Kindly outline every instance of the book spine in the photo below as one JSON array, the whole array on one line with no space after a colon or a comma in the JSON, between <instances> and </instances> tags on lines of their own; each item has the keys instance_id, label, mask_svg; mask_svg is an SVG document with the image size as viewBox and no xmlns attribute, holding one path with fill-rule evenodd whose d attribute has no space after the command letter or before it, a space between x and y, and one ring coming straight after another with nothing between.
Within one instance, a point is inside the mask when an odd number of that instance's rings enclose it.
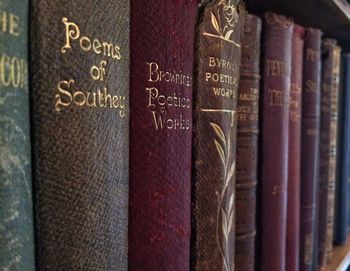
<instances>
[{"instance_id":1,"label":"book spine","mask_svg":"<svg viewBox=\"0 0 350 271\"><path fill-rule=\"evenodd\" d=\"M243 22L243 16L245 12L242 5L224 1L215 0L201 7L196 28L194 86L194 101L193 180L192 253L191 261L192 269L200 271L220 270L231 271L235 270L234 263L235 229L236 141L237 125L237 102L241 53L240 44L240 39Z\"/></svg>"},{"instance_id":2,"label":"book spine","mask_svg":"<svg viewBox=\"0 0 350 271\"><path fill-rule=\"evenodd\" d=\"M321 112L320 135L320 156L319 183L320 187L319 196L319 219L318 223L319 247L319 262L320 266L325 266L328 260L328 256L331 252L329 246L331 241L330 239L333 232L333 221L330 221L331 217L333 220L333 214L334 190L335 186L333 178L335 168L335 158L336 153L333 147L335 133L334 135L335 124L333 118L336 118L337 114L332 112L337 104L337 90L339 82L335 82L339 79L339 71L336 64L338 56L336 51L336 40L326 39L322 43L322 59L323 63L322 78Z\"/></svg>"},{"instance_id":3,"label":"book spine","mask_svg":"<svg viewBox=\"0 0 350 271\"><path fill-rule=\"evenodd\" d=\"M331 109L330 137L329 170L328 188L327 221L327 229L326 246L327 262L330 262L332 258L333 247L334 225L335 199L335 194L337 165L338 125L339 99L340 83L340 72L341 52L341 48L335 45L333 53L332 81L331 88Z\"/></svg>"},{"instance_id":4,"label":"book spine","mask_svg":"<svg viewBox=\"0 0 350 271\"><path fill-rule=\"evenodd\" d=\"M32 0L31 8L31 86L33 137L35 199L37 250L37 270L127 270L128 185L129 113L129 68L129 1L125 0L116 1L104 0L64 1L56 5L44 0Z\"/></svg>"},{"instance_id":5,"label":"book spine","mask_svg":"<svg viewBox=\"0 0 350 271\"><path fill-rule=\"evenodd\" d=\"M130 207L129 230L129 271L146 269L156 271L171 270L190 270L191 196L192 108L194 35L197 1L191 0L166 1L160 0L132 0L131 5L131 100L130 155Z\"/></svg>"},{"instance_id":6,"label":"book spine","mask_svg":"<svg viewBox=\"0 0 350 271\"><path fill-rule=\"evenodd\" d=\"M245 20L244 30L241 43L242 53L240 72L240 80L238 92L237 117L238 117L237 128L237 144L236 203L236 233L235 256L235 262L236 270L255 271L255 248L256 226L256 202L257 172L259 121L259 111L260 55L261 23L261 19L254 15L248 14Z\"/></svg>"},{"instance_id":7,"label":"book spine","mask_svg":"<svg viewBox=\"0 0 350 271\"><path fill-rule=\"evenodd\" d=\"M287 223L286 271L295 271L299 270L300 222L300 168L301 146L301 106L303 70L304 28L296 24L294 27L292 43L292 63L289 117L288 170Z\"/></svg>"},{"instance_id":8,"label":"book spine","mask_svg":"<svg viewBox=\"0 0 350 271\"><path fill-rule=\"evenodd\" d=\"M335 234L334 239L336 245L343 245L346 243L348 231L347 228L347 222L349 218L348 204L349 198L349 190L350 162L350 141L349 137L350 133L350 54L344 54L342 58L343 69L342 74L342 89L339 107L341 107L339 124L340 122L339 146L339 158L337 182L336 190L337 192L337 199L335 211L335 223L336 227L334 231Z\"/></svg>"},{"instance_id":9,"label":"book spine","mask_svg":"<svg viewBox=\"0 0 350 271\"><path fill-rule=\"evenodd\" d=\"M261 206L261 248L260 246L261 268L262 271L278 271L285 270L286 263L287 193L288 151L289 103L291 80L291 60L292 44L293 22L288 18L268 12L265 16L265 29L263 46L264 54L263 88L262 129L262 151Z\"/></svg>"},{"instance_id":10,"label":"book spine","mask_svg":"<svg viewBox=\"0 0 350 271\"><path fill-rule=\"evenodd\" d=\"M321 86L321 40L322 32L316 29L307 28L305 35L304 55L303 78L302 109L301 149L301 169L300 173L301 179L301 193L300 202L301 206L300 229L300 270L312 270L314 259L316 245L315 244L316 237L314 231L316 224L316 208L317 192L319 133L320 104Z\"/></svg>"},{"instance_id":11,"label":"book spine","mask_svg":"<svg viewBox=\"0 0 350 271\"><path fill-rule=\"evenodd\" d=\"M28 1L12 0L5 0L0 2L0 17L1 21L0 36L0 270L35 270L34 251L34 241L31 167L29 106L28 73Z\"/></svg>"}]
</instances>

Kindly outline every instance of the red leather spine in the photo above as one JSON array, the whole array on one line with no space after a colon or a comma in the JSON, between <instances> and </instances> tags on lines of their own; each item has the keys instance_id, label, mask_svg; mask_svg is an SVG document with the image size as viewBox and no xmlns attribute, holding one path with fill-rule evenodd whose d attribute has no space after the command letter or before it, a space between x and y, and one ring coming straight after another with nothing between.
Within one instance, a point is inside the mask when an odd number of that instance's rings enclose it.
<instances>
[{"instance_id":1,"label":"red leather spine","mask_svg":"<svg viewBox=\"0 0 350 271\"><path fill-rule=\"evenodd\" d=\"M303 80L302 107L301 153L301 198L300 243L300 271L312 270L313 258L315 246L315 235L314 231L315 227L316 215L317 179L318 173L318 154L319 132L320 100L321 76L321 31L311 28L307 28L305 36Z\"/></svg>"},{"instance_id":2,"label":"red leather spine","mask_svg":"<svg viewBox=\"0 0 350 271\"><path fill-rule=\"evenodd\" d=\"M253 15L247 14L245 21L244 30L241 43L242 55L240 73L240 82L238 92L238 103L237 107L238 117L237 144L236 201L236 233L235 256L236 270L255 271L255 248L256 226L256 201L257 171L258 150L259 118L259 103L260 61L261 18Z\"/></svg>"},{"instance_id":3,"label":"red leather spine","mask_svg":"<svg viewBox=\"0 0 350 271\"><path fill-rule=\"evenodd\" d=\"M129 271L139 270L168 271L189 270L190 264L190 219L191 203L190 199L191 175L192 100L192 85L194 38L194 34L197 0L187 0L167 1L161 0L132 0L131 5L131 73L130 107L131 111L130 150L130 206L129 229Z\"/></svg>"},{"instance_id":4,"label":"red leather spine","mask_svg":"<svg viewBox=\"0 0 350 271\"><path fill-rule=\"evenodd\" d=\"M260 205L261 207L261 248L260 246L261 268L262 271L278 271L285 270L286 260L287 196L288 149L289 103L291 80L291 60L292 44L293 22L289 19L285 17L268 12L265 16L265 29L263 46L264 54L263 90L262 135L262 160L261 199Z\"/></svg>"},{"instance_id":5,"label":"red leather spine","mask_svg":"<svg viewBox=\"0 0 350 271\"><path fill-rule=\"evenodd\" d=\"M292 45L292 62L291 85L290 101L289 124L289 138L288 161L288 184L287 235L286 271L299 271L299 251L300 229L300 154L301 150L300 146L301 140L301 107L303 64L304 28L298 25L294 26Z\"/></svg>"}]
</instances>

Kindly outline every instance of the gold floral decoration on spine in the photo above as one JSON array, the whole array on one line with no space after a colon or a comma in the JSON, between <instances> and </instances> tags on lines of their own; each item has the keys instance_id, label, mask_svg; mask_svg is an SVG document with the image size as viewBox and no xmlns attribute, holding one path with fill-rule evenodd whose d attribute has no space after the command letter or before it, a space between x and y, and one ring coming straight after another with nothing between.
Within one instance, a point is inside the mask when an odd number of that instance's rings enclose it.
<instances>
[{"instance_id":1,"label":"gold floral decoration on spine","mask_svg":"<svg viewBox=\"0 0 350 271\"><path fill-rule=\"evenodd\" d=\"M214 143L217 151L219 155L224 168L224 182L222 190L220 194L218 192L218 199L217 222L217 238L218 246L223 257L224 261L225 271L232 271L232 265L231 261L232 261L229 249L230 242L230 238L233 233L234 225L234 218L235 212L234 208L235 194L228 190L232 184L234 174L235 176L236 165L235 161L232 161L232 156L233 152L231 144L231 136L230 132L226 137L221 127L217 124L212 122L210 123L218 139L214 138ZM220 242L220 232L222 232L223 238L223 242ZM228 204L224 203L226 196L228 199ZM220 215L221 217L221 225L220 222Z\"/></svg>"},{"instance_id":2,"label":"gold floral decoration on spine","mask_svg":"<svg viewBox=\"0 0 350 271\"><path fill-rule=\"evenodd\" d=\"M233 2L233 0L220 0L216 13L210 12L211 20L211 24L216 33L212 33L206 32L202 34L207 36L221 39L225 41L233 44L238 47L240 47L240 44L236 42L231 38L237 24L240 18L237 7Z\"/></svg>"}]
</instances>

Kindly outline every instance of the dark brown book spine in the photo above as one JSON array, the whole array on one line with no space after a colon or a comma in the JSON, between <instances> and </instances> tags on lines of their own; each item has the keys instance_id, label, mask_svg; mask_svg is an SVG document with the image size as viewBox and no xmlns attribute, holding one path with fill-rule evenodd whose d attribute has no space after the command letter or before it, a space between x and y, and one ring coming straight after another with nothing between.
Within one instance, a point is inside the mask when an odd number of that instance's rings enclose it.
<instances>
[{"instance_id":1,"label":"dark brown book spine","mask_svg":"<svg viewBox=\"0 0 350 271\"><path fill-rule=\"evenodd\" d=\"M337 47L335 40L327 39L322 42L322 56L323 60L322 83L321 112L320 137L320 172L319 181L320 185L319 204L318 232L319 236L319 262L320 266L325 266L331 255L332 248L334 207L334 199L336 160L337 112L338 102L340 58L340 48Z\"/></svg>"},{"instance_id":2,"label":"dark brown book spine","mask_svg":"<svg viewBox=\"0 0 350 271\"><path fill-rule=\"evenodd\" d=\"M194 93L194 132L193 155L194 162L193 183L192 252L192 270L205 271L219 270L234 271L235 217L235 185L236 163L237 94L239 79L239 69L241 56L240 39L244 11L243 6L234 4L230 1L214 0L201 7L196 30Z\"/></svg>"},{"instance_id":3,"label":"dark brown book spine","mask_svg":"<svg viewBox=\"0 0 350 271\"><path fill-rule=\"evenodd\" d=\"M264 54L263 90L262 137L262 161L261 198L261 248L260 246L261 268L262 271L278 271L285 270L286 260L287 196L288 148L289 108L289 101L291 81L291 60L292 44L293 22L289 19L285 17L268 12L265 16L265 29L263 46Z\"/></svg>"},{"instance_id":4,"label":"dark brown book spine","mask_svg":"<svg viewBox=\"0 0 350 271\"><path fill-rule=\"evenodd\" d=\"M56 1L35 0L31 2L31 60L30 64L32 108L34 187L36 230L37 270L127 270L128 231L129 105L129 1L93 0Z\"/></svg>"},{"instance_id":5,"label":"dark brown book spine","mask_svg":"<svg viewBox=\"0 0 350 271\"><path fill-rule=\"evenodd\" d=\"M318 165L319 124L320 109L321 67L321 38L322 34L319 30L307 27L305 35L304 54L303 79L302 106L301 152L301 167L300 176L301 180L300 215L300 271L312 270L313 259L315 246L315 235L314 231L317 219L316 212L317 187Z\"/></svg>"},{"instance_id":6,"label":"dark brown book spine","mask_svg":"<svg viewBox=\"0 0 350 271\"><path fill-rule=\"evenodd\" d=\"M188 271L190 267L191 200L192 111L194 34L197 5L196 0L178 0L174 1L154 0L131 0L131 58L130 105L131 109L130 146L130 205L129 228L129 271L142 271L146 270L159 271Z\"/></svg>"},{"instance_id":7,"label":"dark brown book spine","mask_svg":"<svg viewBox=\"0 0 350 271\"><path fill-rule=\"evenodd\" d=\"M292 62L291 85L290 101L289 124L288 170L288 181L287 226L286 271L299 271L299 251L300 229L300 154L301 150L300 146L301 140L301 96L303 68L304 30L305 29L296 24L294 27L292 45Z\"/></svg>"},{"instance_id":8,"label":"dark brown book spine","mask_svg":"<svg viewBox=\"0 0 350 271\"><path fill-rule=\"evenodd\" d=\"M237 161L236 184L236 233L235 256L235 262L236 270L255 271L255 248L256 226L256 201L257 171L258 144L259 124L259 93L260 71L260 50L261 28L261 19L253 15L248 14L245 19L244 29L241 43L242 53L238 94L237 114L238 118L237 127Z\"/></svg>"}]
</instances>

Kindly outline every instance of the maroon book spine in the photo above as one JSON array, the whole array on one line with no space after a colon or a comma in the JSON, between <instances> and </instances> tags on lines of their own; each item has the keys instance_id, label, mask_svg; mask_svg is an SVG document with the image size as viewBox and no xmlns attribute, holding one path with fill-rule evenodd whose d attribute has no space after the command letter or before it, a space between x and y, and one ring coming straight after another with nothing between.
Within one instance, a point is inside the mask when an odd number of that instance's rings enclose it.
<instances>
[{"instance_id":1,"label":"maroon book spine","mask_svg":"<svg viewBox=\"0 0 350 271\"><path fill-rule=\"evenodd\" d=\"M320 109L321 65L321 31L311 28L307 28L305 36L304 57L303 82L302 105L302 119L301 142L301 155L302 159L300 177L301 175L301 206L300 235L300 271L312 270L313 257L315 246L315 233L314 233L316 217L316 207L318 164L319 123Z\"/></svg>"},{"instance_id":2,"label":"maroon book spine","mask_svg":"<svg viewBox=\"0 0 350 271\"><path fill-rule=\"evenodd\" d=\"M168 271L189 270L190 264L190 259L191 163L192 111L192 102L194 35L197 1L189 0L166 1L162 0L132 0L131 5L131 72L130 107L131 111L130 136L130 206L129 229L129 271L139 270Z\"/></svg>"},{"instance_id":3,"label":"maroon book spine","mask_svg":"<svg viewBox=\"0 0 350 271\"><path fill-rule=\"evenodd\" d=\"M256 226L256 199L258 148L259 120L259 103L260 61L261 18L248 14L245 20L245 24L241 42L242 56L240 72L240 81L238 93L238 100L237 111L238 117L237 144L236 201L236 232L235 255L236 270L255 271L255 248Z\"/></svg>"},{"instance_id":4,"label":"maroon book spine","mask_svg":"<svg viewBox=\"0 0 350 271\"><path fill-rule=\"evenodd\" d=\"M261 200L260 204L261 208L261 234L260 238L261 242L260 250L261 266L261 271L278 271L285 270L286 262L287 195L288 150L289 107L289 103L291 80L291 59L292 45L293 23L290 19L273 13L267 13L265 16L265 29L263 45L264 55L263 59L264 63L263 81L262 136L262 157Z\"/></svg>"},{"instance_id":5,"label":"maroon book spine","mask_svg":"<svg viewBox=\"0 0 350 271\"><path fill-rule=\"evenodd\" d=\"M294 26L292 45L292 62L291 85L290 101L289 124L289 136L288 159L288 185L287 234L286 263L286 271L299 271L299 255L300 225L300 155L301 150L300 146L301 140L301 107L302 95L301 91L302 87L303 63L304 35L305 29L298 25Z\"/></svg>"}]
</instances>

